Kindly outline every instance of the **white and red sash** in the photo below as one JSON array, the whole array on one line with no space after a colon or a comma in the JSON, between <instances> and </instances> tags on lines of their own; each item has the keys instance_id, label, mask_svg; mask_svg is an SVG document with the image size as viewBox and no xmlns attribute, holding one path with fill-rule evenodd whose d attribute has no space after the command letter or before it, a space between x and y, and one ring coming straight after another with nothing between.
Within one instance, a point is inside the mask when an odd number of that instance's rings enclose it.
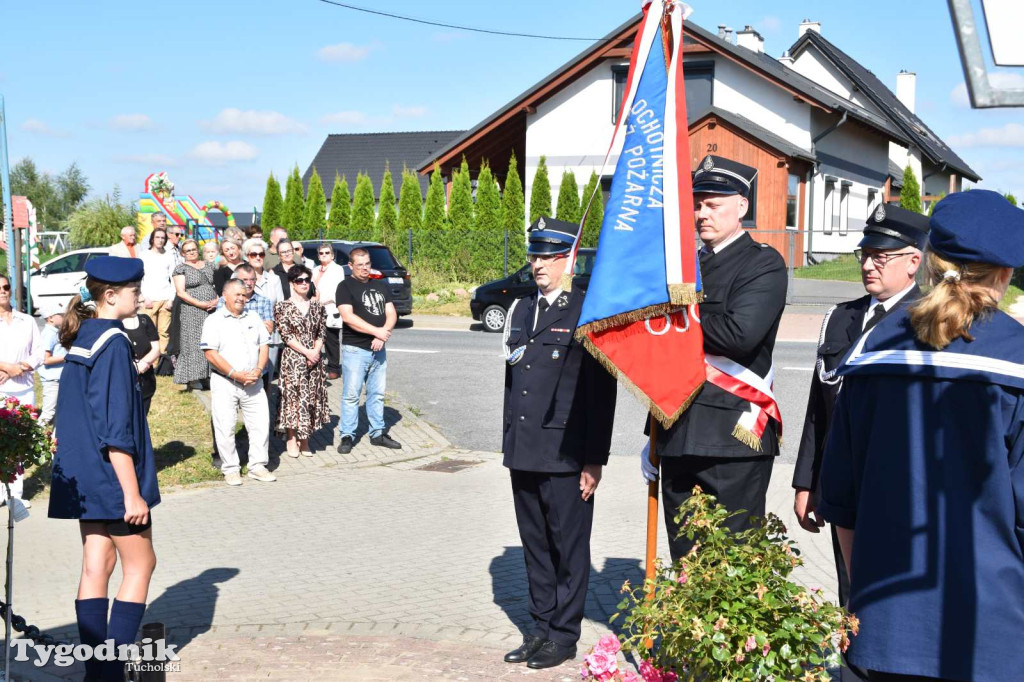
<instances>
[{"instance_id":1,"label":"white and red sash","mask_svg":"<svg viewBox=\"0 0 1024 682\"><path fill-rule=\"evenodd\" d=\"M724 356L705 354L706 373L707 381L735 396L750 403L750 409L742 413L733 430L733 436L756 451L762 451L761 440L770 418L775 420L778 425L778 435L781 443L782 431L781 413L773 393L774 365L770 368L767 377L763 378L751 370Z\"/></svg>"}]
</instances>

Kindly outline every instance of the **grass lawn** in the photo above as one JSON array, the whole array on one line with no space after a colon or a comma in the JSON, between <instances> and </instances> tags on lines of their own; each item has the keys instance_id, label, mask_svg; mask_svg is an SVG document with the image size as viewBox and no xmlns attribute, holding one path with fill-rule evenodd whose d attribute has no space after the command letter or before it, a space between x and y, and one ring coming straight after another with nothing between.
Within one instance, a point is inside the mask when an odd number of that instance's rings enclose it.
<instances>
[{"instance_id":1,"label":"grass lawn","mask_svg":"<svg viewBox=\"0 0 1024 682\"><path fill-rule=\"evenodd\" d=\"M859 263L852 254L845 254L833 260L794 269L795 278L808 279L827 280L857 282L861 281Z\"/></svg>"},{"instance_id":2,"label":"grass lawn","mask_svg":"<svg viewBox=\"0 0 1024 682\"><path fill-rule=\"evenodd\" d=\"M160 490L165 491L171 487L192 485L208 481L221 481L222 475L211 465L212 439L209 415L193 394L179 390L170 377L157 377L157 391L153 398L149 418L151 438L155 453ZM49 464L29 470L25 483L25 496L31 499L42 493L47 495L51 473ZM37 400L41 397L38 377L36 381Z\"/></svg>"}]
</instances>

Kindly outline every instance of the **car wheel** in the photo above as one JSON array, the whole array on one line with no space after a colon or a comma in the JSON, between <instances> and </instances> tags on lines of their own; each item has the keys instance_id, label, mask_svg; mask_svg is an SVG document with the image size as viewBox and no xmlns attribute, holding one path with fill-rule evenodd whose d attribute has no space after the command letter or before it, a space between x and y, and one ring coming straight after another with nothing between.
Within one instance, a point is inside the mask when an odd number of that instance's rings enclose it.
<instances>
[{"instance_id":1,"label":"car wheel","mask_svg":"<svg viewBox=\"0 0 1024 682\"><path fill-rule=\"evenodd\" d=\"M481 315L481 319L484 329L489 332L500 332L504 329L506 314L505 309L498 305L491 305L486 308Z\"/></svg>"}]
</instances>

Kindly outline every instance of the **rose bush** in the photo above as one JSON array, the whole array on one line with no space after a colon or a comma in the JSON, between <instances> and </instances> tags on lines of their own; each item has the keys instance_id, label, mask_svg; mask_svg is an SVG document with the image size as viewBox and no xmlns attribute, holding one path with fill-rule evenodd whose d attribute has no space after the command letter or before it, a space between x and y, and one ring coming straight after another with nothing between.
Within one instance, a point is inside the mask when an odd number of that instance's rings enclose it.
<instances>
[{"instance_id":1,"label":"rose bush","mask_svg":"<svg viewBox=\"0 0 1024 682\"><path fill-rule=\"evenodd\" d=\"M33 406L21 403L15 398L9 397L0 402L0 479L5 484L10 484L29 467L42 464L50 460L56 448L52 427L39 422L39 411Z\"/></svg>"},{"instance_id":2,"label":"rose bush","mask_svg":"<svg viewBox=\"0 0 1024 682\"><path fill-rule=\"evenodd\" d=\"M639 587L623 584L625 596L613 621L625 611L622 638L622 650L643 656L640 672L645 682L669 682L676 679L720 680L724 682L791 680L816 682L830 679L828 667L839 667L842 655L859 626L857 619L838 606L824 600L820 588L809 590L788 578L802 562L780 519L772 513L752 528L736 534L724 525L727 519L742 512L730 512L696 487L692 495L680 508L676 521L682 524L680 535L695 541L693 549L672 566L657 565L654 581ZM652 587L655 593L651 600L646 597Z\"/></svg>"}]
</instances>

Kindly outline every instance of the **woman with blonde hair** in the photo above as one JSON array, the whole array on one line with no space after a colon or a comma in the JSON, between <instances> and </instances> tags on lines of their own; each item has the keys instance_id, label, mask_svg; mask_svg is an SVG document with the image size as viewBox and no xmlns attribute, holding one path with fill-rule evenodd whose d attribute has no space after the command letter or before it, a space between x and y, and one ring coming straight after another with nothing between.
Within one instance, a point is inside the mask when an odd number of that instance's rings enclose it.
<instances>
[{"instance_id":1,"label":"woman with blonde hair","mask_svg":"<svg viewBox=\"0 0 1024 682\"><path fill-rule=\"evenodd\" d=\"M1024 326L997 308L1015 269L1024 265L1024 213L994 191L974 190L951 195L937 205L931 220L927 264L932 290L909 308L889 316L859 339L838 371L844 377L822 465L820 514L835 525L851 581L849 608L861 622L847 654L874 681L953 680L991 682L1019 679L1024 668L1024 650L1018 641L1024 630Z\"/></svg>"}]
</instances>

